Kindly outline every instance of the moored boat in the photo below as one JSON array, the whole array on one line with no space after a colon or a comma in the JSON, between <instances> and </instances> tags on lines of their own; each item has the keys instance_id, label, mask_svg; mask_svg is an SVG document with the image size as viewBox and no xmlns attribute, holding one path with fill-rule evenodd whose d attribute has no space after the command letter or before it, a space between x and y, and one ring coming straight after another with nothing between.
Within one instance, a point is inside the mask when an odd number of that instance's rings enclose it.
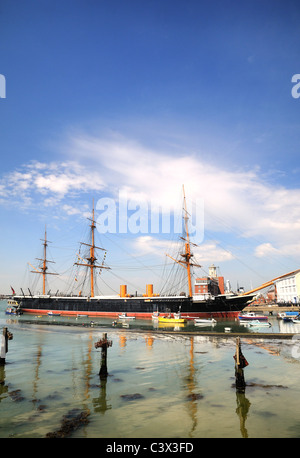
<instances>
[{"instance_id":1,"label":"moored boat","mask_svg":"<svg viewBox=\"0 0 300 458\"><path fill-rule=\"evenodd\" d=\"M278 313L277 318L287 322L290 321L294 321L292 320L299 316L299 312L297 311L285 311L287 312L282 312Z\"/></svg>"},{"instance_id":2,"label":"moored boat","mask_svg":"<svg viewBox=\"0 0 300 458\"><path fill-rule=\"evenodd\" d=\"M127 315L127 313L123 313L119 315L118 316L119 319L124 319L128 320L131 319L135 319L135 316Z\"/></svg>"},{"instance_id":3,"label":"moored boat","mask_svg":"<svg viewBox=\"0 0 300 458\"><path fill-rule=\"evenodd\" d=\"M9 304L5 311L6 314L13 315L21 315L22 313L22 312L17 301L13 300L8 300L8 304Z\"/></svg>"},{"instance_id":4,"label":"moored boat","mask_svg":"<svg viewBox=\"0 0 300 458\"><path fill-rule=\"evenodd\" d=\"M158 319L159 323L177 324L182 323L180 324L186 323L186 319L181 317L181 314L179 313L174 313L173 316L170 314L167 316L159 316Z\"/></svg>"},{"instance_id":5,"label":"moored boat","mask_svg":"<svg viewBox=\"0 0 300 458\"><path fill-rule=\"evenodd\" d=\"M259 320L255 320L251 321L243 322L242 324L249 327L270 327L272 326L270 322L267 322Z\"/></svg>"},{"instance_id":6,"label":"moored boat","mask_svg":"<svg viewBox=\"0 0 300 458\"><path fill-rule=\"evenodd\" d=\"M268 318L267 316L263 315L259 315L253 312L246 312L248 313L239 314L238 317L239 320L267 320Z\"/></svg>"},{"instance_id":7,"label":"moored boat","mask_svg":"<svg viewBox=\"0 0 300 458\"><path fill-rule=\"evenodd\" d=\"M9 306L8 308L7 306L5 313L11 315L11 314L15 315L16 313L16 307Z\"/></svg>"},{"instance_id":8,"label":"moored boat","mask_svg":"<svg viewBox=\"0 0 300 458\"><path fill-rule=\"evenodd\" d=\"M194 319L195 324L208 325L214 325L218 322L216 320L212 318L213 319L196 318L198 319Z\"/></svg>"}]
</instances>

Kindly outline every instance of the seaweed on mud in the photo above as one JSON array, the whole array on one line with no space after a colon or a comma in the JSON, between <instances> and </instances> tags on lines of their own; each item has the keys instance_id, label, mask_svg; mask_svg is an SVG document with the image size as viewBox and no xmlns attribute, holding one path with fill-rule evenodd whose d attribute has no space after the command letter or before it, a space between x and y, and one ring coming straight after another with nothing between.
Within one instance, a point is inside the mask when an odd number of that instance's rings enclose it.
<instances>
[{"instance_id":1,"label":"seaweed on mud","mask_svg":"<svg viewBox=\"0 0 300 458\"><path fill-rule=\"evenodd\" d=\"M19 402L24 400L25 398L21 395L21 391L20 389L16 389L16 390L11 391L8 393L12 400L16 402Z\"/></svg>"},{"instance_id":2,"label":"seaweed on mud","mask_svg":"<svg viewBox=\"0 0 300 458\"><path fill-rule=\"evenodd\" d=\"M144 397L144 396L138 393L133 393L135 394L127 394L119 396L124 400L129 401L140 399L143 399Z\"/></svg>"},{"instance_id":3,"label":"seaweed on mud","mask_svg":"<svg viewBox=\"0 0 300 458\"><path fill-rule=\"evenodd\" d=\"M187 397L188 400L190 401L194 401L199 400L204 398L204 396L202 394L198 393L190 393Z\"/></svg>"},{"instance_id":4,"label":"seaweed on mud","mask_svg":"<svg viewBox=\"0 0 300 458\"><path fill-rule=\"evenodd\" d=\"M268 389L273 388L280 388L287 389L288 387L283 385L279 385L265 384L251 382L247 382L246 385L246 386L251 388L252 387L256 387Z\"/></svg>"},{"instance_id":5,"label":"seaweed on mud","mask_svg":"<svg viewBox=\"0 0 300 458\"><path fill-rule=\"evenodd\" d=\"M65 438L71 436L74 431L80 427L85 425L89 423L88 416L91 414L87 411L81 411L78 409L71 409L62 419L61 427L57 430L53 432L46 433L46 438Z\"/></svg>"}]
</instances>

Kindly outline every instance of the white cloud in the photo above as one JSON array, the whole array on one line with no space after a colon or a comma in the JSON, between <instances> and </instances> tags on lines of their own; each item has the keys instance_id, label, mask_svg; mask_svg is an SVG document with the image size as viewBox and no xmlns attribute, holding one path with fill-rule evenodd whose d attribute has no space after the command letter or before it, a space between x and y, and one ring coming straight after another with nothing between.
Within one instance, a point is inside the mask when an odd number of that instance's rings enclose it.
<instances>
[{"instance_id":1,"label":"white cloud","mask_svg":"<svg viewBox=\"0 0 300 458\"><path fill-rule=\"evenodd\" d=\"M166 256L166 252L168 251L168 242L159 239L148 235L144 236L139 236L135 239L134 246L135 252L139 254L145 255L150 254L154 254L157 256L162 257Z\"/></svg>"},{"instance_id":2,"label":"white cloud","mask_svg":"<svg viewBox=\"0 0 300 458\"><path fill-rule=\"evenodd\" d=\"M277 255L280 253L278 249L272 246L272 244L267 242L268 243L264 243L257 246L255 250L255 256L261 258Z\"/></svg>"},{"instance_id":3,"label":"white cloud","mask_svg":"<svg viewBox=\"0 0 300 458\"><path fill-rule=\"evenodd\" d=\"M43 198L42 202L44 206L53 206L59 203L65 197L74 193L79 193L90 191L100 191L104 186L102 177L97 171L86 168L75 161L44 163L33 161L17 170L7 174L2 178L0 186L0 194L4 199L8 198L10 203L16 202L23 207L30 207L35 199L37 203L38 196Z\"/></svg>"},{"instance_id":4,"label":"white cloud","mask_svg":"<svg viewBox=\"0 0 300 458\"><path fill-rule=\"evenodd\" d=\"M193 253L200 263L205 263L209 264L213 262L217 262L218 263L234 259L233 254L228 250L223 249L225 248L220 247L218 241L213 241L204 243L193 249Z\"/></svg>"},{"instance_id":5,"label":"white cloud","mask_svg":"<svg viewBox=\"0 0 300 458\"><path fill-rule=\"evenodd\" d=\"M134 248L135 252L144 255L151 254L162 258L169 255L175 258L179 252L184 253L184 248L181 241L173 242L160 239L159 238L147 235L148 236L140 236L135 239L134 244ZM192 252L194 253L193 262L197 264L209 264L213 262L222 262L232 260L234 257L230 251L222 248L217 241L209 241L211 242L206 242L198 246L193 246Z\"/></svg>"},{"instance_id":6,"label":"white cloud","mask_svg":"<svg viewBox=\"0 0 300 458\"><path fill-rule=\"evenodd\" d=\"M267 242L280 246L296 240L300 229L300 189L289 189L266 182L257 168L251 171L222 169L217 164L209 163L200 156L185 154L172 156L170 152L164 153L145 148L144 146L126 139L117 137L110 140L86 136L78 137L74 136L68 148L79 161L88 159L92 165L102 170L107 189L111 189L115 192L126 189L128 197L148 200L159 205L177 208L181 206L182 184L186 187L187 202L194 202L200 198L204 200L205 212L204 229L227 232L233 231L240 237L256 237L259 244Z\"/></svg>"},{"instance_id":7,"label":"white cloud","mask_svg":"<svg viewBox=\"0 0 300 458\"><path fill-rule=\"evenodd\" d=\"M300 189L289 189L282 186L276 186L265 181L258 169L252 171L225 169L215 163L202 159L201 155L184 153L179 155L169 151L163 152L149 148L115 134L109 139L81 134L71 136L62 147L66 158L73 158L60 162L45 163L34 161L4 176L0 184L0 193L2 201L8 198L19 202L28 207L36 203L37 199L47 206L58 204L71 206L64 208L67 214L76 214L75 205L70 201L71 197L87 192L94 193L96 200L99 195L118 198L119 194L127 193L128 198L140 201L147 201L151 200L151 204L168 208L182 209L182 187L184 183L189 211L191 202L204 200L204 229L209 231L233 233L237 237L245 239L249 237L257 238L256 256L263 257L277 250L294 255L300 229ZM229 258L229 253L222 252L217 244L210 247L211 253L225 260ZM160 249L151 239L152 249ZM206 256L204 243L202 257ZM62 201L68 197L68 202ZM142 248L142 238L139 242Z\"/></svg>"}]
</instances>

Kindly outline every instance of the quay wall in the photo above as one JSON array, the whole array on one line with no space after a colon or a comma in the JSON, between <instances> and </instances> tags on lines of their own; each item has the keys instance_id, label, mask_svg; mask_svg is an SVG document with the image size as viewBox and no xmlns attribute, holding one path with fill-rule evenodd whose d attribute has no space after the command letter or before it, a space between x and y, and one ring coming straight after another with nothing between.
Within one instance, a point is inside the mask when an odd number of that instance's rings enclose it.
<instances>
[{"instance_id":1,"label":"quay wall","mask_svg":"<svg viewBox=\"0 0 300 458\"><path fill-rule=\"evenodd\" d=\"M298 306L286 306L270 305L272 306L264 305L248 305L243 309L243 313L246 312L262 313L267 314L276 315L280 313L288 311L293 312L299 312L300 314L300 307Z\"/></svg>"}]
</instances>

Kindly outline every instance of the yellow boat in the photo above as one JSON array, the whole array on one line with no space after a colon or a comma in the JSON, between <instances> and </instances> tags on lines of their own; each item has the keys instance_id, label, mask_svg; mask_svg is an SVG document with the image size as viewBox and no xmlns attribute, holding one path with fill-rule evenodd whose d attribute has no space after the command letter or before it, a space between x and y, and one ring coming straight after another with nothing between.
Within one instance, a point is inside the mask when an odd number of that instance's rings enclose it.
<instances>
[{"instance_id":1,"label":"yellow boat","mask_svg":"<svg viewBox=\"0 0 300 458\"><path fill-rule=\"evenodd\" d=\"M158 319L159 323L177 324L184 323L188 320L185 319L180 317L182 316L179 314L174 313L173 318L171 315L165 316L158 316Z\"/></svg>"}]
</instances>

